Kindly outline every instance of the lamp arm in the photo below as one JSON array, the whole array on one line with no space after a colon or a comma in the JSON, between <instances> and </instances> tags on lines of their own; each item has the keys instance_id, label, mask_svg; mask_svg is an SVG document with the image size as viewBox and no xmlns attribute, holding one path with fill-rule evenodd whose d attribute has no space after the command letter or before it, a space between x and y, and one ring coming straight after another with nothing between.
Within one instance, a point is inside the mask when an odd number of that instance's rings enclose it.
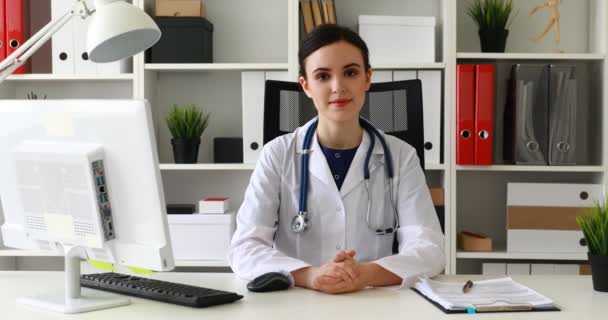
<instances>
[{"instance_id":1,"label":"lamp arm","mask_svg":"<svg viewBox=\"0 0 608 320\"><path fill-rule=\"evenodd\" d=\"M4 80L26 61L58 31L71 19L75 16L80 16L84 19L91 15L94 11L89 10L85 2L81 0L75 0L75 4L64 14L60 18L50 22L24 43L15 51L3 60L0 63L0 83Z\"/></svg>"}]
</instances>

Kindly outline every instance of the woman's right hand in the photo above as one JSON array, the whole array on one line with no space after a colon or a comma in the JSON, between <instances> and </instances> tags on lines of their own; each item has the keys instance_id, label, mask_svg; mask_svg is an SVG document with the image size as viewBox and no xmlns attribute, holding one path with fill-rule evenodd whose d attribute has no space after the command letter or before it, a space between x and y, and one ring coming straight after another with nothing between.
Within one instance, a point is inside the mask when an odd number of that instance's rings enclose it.
<instances>
[{"instance_id":1,"label":"woman's right hand","mask_svg":"<svg viewBox=\"0 0 608 320\"><path fill-rule=\"evenodd\" d=\"M292 273L296 286L304 287L317 290L328 293L339 293L350 287L359 280L360 275L356 266L356 261L353 259L354 255L354 251L340 251L333 260L318 267L309 267L297 270Z\"/></svg>"}]
</instances>

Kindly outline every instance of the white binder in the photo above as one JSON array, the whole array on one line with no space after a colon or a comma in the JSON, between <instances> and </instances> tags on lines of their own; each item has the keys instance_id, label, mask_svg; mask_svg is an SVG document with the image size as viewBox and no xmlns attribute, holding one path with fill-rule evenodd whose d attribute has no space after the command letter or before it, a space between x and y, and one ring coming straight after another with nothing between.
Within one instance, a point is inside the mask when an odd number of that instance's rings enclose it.
<instances>
[{"instance_id":1,"label":"white binder","mask_svg":"<svg viewBox=\"0 0 608 320\"><path fill-rule=\"evenodd\" d=\"M424 142L425 162L428 164L440 164L440 150L441 146L440 142L441 114L441 99L442 95L441 80L441 71L433 70L420 70L417 74L422 83L423 114L424 136Z\"/></svg>"},{"instance_id":2,"label":"white binder","mask_svg":"<svg viewBox=\"0 0 608 320\"><path fill-rule=\"evenodd\" d=\"M264 104L264 89L265 73L261 71L247 71L241 73L242 81L242 106L243 128L243 159L244 163L256 163L262 148L263 142L263 126Z\"/></svg>"},{"instance_id":3,"label":"white binder","mask_svg":"<svg viewBox=\"0 0 608 320\"><path fill-rule=\"evenodd\" d=\"M256 163L263 146L264 100L265 80L277 80L288 81L288 72L281 72L247 71L241 73L242 79L242 105L243 127L243 159L244 163Z\"/></svg>"},{"instance_id":4,"label":"white binder","mask_svg":"<svg viewBox=\"0 0 608 320\"><path fill-rule=\"evenodd\" d=\"M97 65L88 58L88 54L86 46L87 36L91 18L83 19L80 17L73 17L73 26L74 48L73 55L75 63L74 72L79 75L97 75ZM84 0L90 9L93 1L89 0ZM72 0L67 2L72 3Z\"/></svg>"},{"instance_id":5,"label":"white binder","mask_svg":"<svg viewBox=\"0 0 608 320\"><path fill-rule=\"evenodd\" d=\"M396 81L410 80L417 79L417 71L415 70L403 70L401 71L394 71L393 74L393 80Z\"/></svg>"},{"instance_id":6,"label":"white binder","mask_svg":"<svg viewBox=\"0 0 608 320\"><path fill-rule=\"evenodd\" d=\"M75 19L71 19L56 33L52 36L52 74L75 74L74 46L74 37ZM59 19L73 4L73 0L53 0L51 3L51 20Z\"/></svg>"}]
</instances>

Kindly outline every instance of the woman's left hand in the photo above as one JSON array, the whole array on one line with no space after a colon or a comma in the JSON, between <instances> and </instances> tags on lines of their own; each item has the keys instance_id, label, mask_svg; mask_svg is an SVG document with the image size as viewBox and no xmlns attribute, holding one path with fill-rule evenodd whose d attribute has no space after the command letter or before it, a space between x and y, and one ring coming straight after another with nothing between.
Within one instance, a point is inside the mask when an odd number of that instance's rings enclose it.
<instances>
[{"instance_id":1,"label":"woman's left hand","mask_svg":"<svg viewBox=\"0 0 608 320\"><path fill-rule=\"evenodd\" d=\"M333 278L332 281L324 281L319 289L322 291L330 293L345 293L358 291L363 289L368 286L368 280L371 274L367 264L362 264L353 258L356 254L354 250L343 251L341 250L336 255L332 262L337 263L343 263L350 266L352 269L356 270L357 276L353 281L345 281Z\"/></svg>"}]
</instances>

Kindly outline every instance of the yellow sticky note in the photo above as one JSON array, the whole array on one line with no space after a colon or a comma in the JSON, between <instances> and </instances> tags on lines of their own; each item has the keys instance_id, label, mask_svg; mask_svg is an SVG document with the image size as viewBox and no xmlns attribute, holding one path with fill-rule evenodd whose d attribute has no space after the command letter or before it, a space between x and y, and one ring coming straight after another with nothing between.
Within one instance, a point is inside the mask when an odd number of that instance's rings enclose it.
<instances>
[{"instance_id":1,"label":"yellow sticky note","mask_svg":"<svg viewBox=\"0 0 608 320\"><path fill-rule=\"evenodd\" d=\"M75 239L75 234L74 225L72 216L68 214L55 214L45 213L44 216L47 227L47 231L49 235L55 239Z\"/></svg>"},{"instance_id":2,"label":"yellow sticky note","mask_svg":"<svg viewBox=\"0 0 608 320\"><path fill-rule=\"evenodd\" d=\"M92 259L86 261L92 266L97 269L108 271L115 271L116 269L113 265L113 264L106 262L95 260L90 260Z\"/></svg>"},{"instance_id":3,"label":"yellow sticky note","mask_svg":"<svg viewBox=\"0 0 608 320\"><path fill-rule=\"evenodd\" d=\"M46 123L46 127L47 135L53 137L70 137L74 136L73 119L69 113L65 112L56 112L47 114Z\"/></svg>"},{"instance_id":4,"label":"yellow sticky note","mask_svg":"<svg viewBox=\"0 0 608 320\"><path fill-rule=\"evenodd\" d=\"M133 272L137 274L149 275L153 275L154 273L153 271L141 268L136 267L124 266L128 269Z\"/></svg>"}]
</instances>

